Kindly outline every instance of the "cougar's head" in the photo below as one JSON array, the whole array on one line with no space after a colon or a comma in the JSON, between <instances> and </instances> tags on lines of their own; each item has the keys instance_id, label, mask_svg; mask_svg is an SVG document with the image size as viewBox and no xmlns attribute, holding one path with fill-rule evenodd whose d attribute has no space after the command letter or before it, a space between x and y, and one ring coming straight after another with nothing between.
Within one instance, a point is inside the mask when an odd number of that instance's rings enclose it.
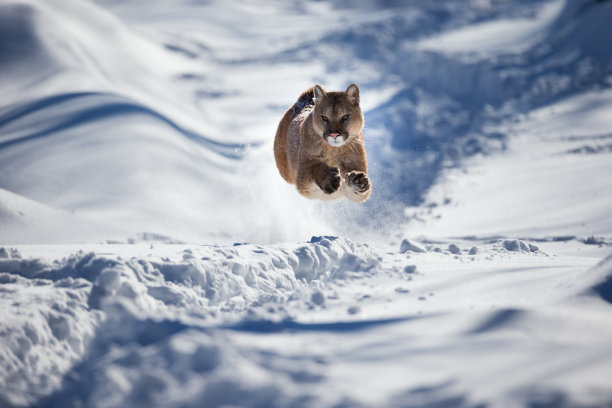
<instances>
[{"instance_id":1,"label":"cougar's head","mask_svg":"<svg viewBox=\"0 0 612 408\"><path fill-rule=\"evenodd\" d=\"M359 103L359 89L357 85L351 83L345 92L327 92L324 88L319 85L315 85L314 89L315 105L313 112L313 127L316 133L332 146L339 147L346 143L349 138L358 136L363 128L364 122L364 118Z\"/></svg>"}]
</instances>

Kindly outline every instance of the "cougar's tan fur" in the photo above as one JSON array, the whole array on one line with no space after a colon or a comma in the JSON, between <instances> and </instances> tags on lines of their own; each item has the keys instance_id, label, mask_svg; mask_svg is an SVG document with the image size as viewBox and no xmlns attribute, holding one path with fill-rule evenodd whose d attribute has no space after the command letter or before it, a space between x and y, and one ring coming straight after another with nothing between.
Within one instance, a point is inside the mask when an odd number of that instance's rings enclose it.
<instances>
[{"instance_id":1,"label":"cougar's tan fur","mask_svg":"<svg viewBox=\"0 0 612 408\"><path fill-rule=\"evenodd\" d=\"M276 164L281 175L288 183L295 184L299 193L309 198L328 199L339 199L345 197L354 202L362 202L370 196L371 187L367 172L367 162L362 132L364 119L360 106L359 89L356 84L352 84L343 92L327 92L321 85L316 85L302 93L295 104L286 111L277 129L274 146Z\"/></svg>"}]
</instances>

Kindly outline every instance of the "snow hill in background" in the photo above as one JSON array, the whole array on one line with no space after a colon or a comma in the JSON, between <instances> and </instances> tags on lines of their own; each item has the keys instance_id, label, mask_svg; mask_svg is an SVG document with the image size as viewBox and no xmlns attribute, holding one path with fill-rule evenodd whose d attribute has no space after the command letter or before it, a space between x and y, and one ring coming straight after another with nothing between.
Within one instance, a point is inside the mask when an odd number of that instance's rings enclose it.
<instances>
[{"instance_id":1,"label":"snow hill in background","mask_svg":"<svg viewBox=\"0 0 612 408\"><path fill-rule=\"evenodd\" d=\"M198 407L203 406L599 407L612 405L612 326L610 318L612 298L612 53L611 1L535 1L493 0L409 2L381 1L152 1L0 0L0 406ZM312 202L303 198L277 174L271 144L278 121L303 90L318 82L330 89L344 89L353 81L360 85L373 194L366 204Z\"/></svg>"}]
</instances>

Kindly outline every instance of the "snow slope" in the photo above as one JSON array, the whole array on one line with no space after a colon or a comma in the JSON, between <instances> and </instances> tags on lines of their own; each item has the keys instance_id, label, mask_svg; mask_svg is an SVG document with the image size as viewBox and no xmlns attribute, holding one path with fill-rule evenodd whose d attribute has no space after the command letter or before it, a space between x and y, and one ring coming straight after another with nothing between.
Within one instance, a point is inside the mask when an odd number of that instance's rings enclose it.
<instances>
[{"instance_id":1,"label":"snow slope","mask_svg":"<svg viewBox=\"0 0 612 408\"><path fill-rule=\"evenodd\" d=\"M612 50L603 39L611 36L612 3L597 1L454 1L414 2L329 0L325 2L163 1L0 0L0 407L339 406L455 407L602 407L611 405L612 308L612 182ZM272 157L272 138L283 111L313 82L338 90L353 82L360 84L366 120L366 142L374 191L367 204L321 203L303 199L278 176Z\"/></svg>"},{"instance_id":2,"label":"snow slope","mask_svg":"<svg viewBox=\"0 0 612 408\"><path fill-rule=\"evenodd\" d=\"M440 210L434 209L435 223L423 222L421 226L410 230L430 236L505 236L526 237L577 236L584 239L590 236L606 237L609 241L612 228L612 181L609 176L612 172L612 135L609 117L612 110L612 92L608 90L597 90L571 97L531 111L516 121L497 125L497 129L511 136L507 150L492 157L477 157L470 161L468 168L469 178L460 170L451 171L429 194L429 201L441 203L445 197L453 197L453 202ZM423 209L413 208L415 214L424 213Z\"/></svg>"}]
</instances>

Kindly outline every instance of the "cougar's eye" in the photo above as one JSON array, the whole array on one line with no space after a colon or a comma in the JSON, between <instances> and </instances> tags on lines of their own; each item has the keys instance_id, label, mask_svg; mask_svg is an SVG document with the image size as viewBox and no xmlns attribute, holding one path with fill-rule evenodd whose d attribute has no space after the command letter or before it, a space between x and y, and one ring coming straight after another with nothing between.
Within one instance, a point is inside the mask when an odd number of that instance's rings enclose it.
<instances>
[{"instance_id":1,"label":"cougar's eye","mask_svg":"<svg viewBox=\"0 0 612 408\"><path fill-rule=\"evenodd\" d=\"M345 114L347 115L342 116L341 120L344 121L345 121L349 118L349 114Z\"/></svg>"},{"instance_id":2,"label":"cougar's eye","mask_svg":"<svg viewBox=\"0 0 612 408\"><path fill-rule=\"evenodd\" d=\"M322 120L326 122L328 121L328 117L326 116L321 116Z\"/></svg>"}]
</instances>

